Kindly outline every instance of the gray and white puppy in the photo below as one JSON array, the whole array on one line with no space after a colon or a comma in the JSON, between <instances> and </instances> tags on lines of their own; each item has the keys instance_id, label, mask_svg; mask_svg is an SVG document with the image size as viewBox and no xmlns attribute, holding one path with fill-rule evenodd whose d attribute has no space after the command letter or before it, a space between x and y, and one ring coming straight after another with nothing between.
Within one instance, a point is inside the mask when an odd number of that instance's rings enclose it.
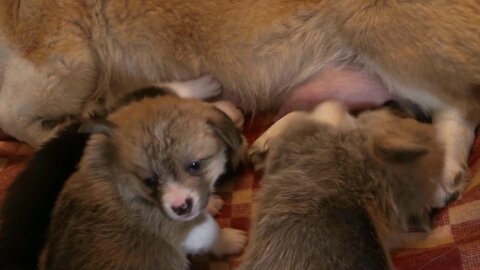
<instances>
[{"instance_id":1,"label":"gray and white puppy","mask_svg":"<svg viewBox=\"0 0 480 270\"><path fill-rule=\"evenodd\" d=\"M188 269L187 254L209 251L218 256L240 252L246 243L245 232L231 228L221 229L206 209L209 200L214 202L213 208L218 210L223 202L211 197L217 178L224 172L227 162L237 165L241 162L245 147L244 138L232 119L228 104L222 103L212 104L193 99L182 99L175 96L163 96L143 99L120 108L105 120L85 124L84 129L94 133L89 141L77 172L67 181L56 203L46 247L42 256L41 269L83 269L87 270L100 269Z\"/></svg>"},{"instance_id":2,"label":"gray and white puppy","mask_svg":"<svg viewBox=\"0 0 480 270\"><path fill-rule=\"evenodd\" d=\"M311 114L296 112L287 115L274 125L255 142L250 151L250 155L258 168L264 167L262 186L259 192L257 212L245 259L240 269L256 270L271 269L305 270L330 269L393 269L389 256L389 250L402 244L412 220L428 226L430 209L437 204L441 204L441 175L444 153L437 141L436 134L432 126L399 116L387 108L363 113L357 118L353 118L338 103L328 102L321 105Z\"/></svg>"}]
</instances>

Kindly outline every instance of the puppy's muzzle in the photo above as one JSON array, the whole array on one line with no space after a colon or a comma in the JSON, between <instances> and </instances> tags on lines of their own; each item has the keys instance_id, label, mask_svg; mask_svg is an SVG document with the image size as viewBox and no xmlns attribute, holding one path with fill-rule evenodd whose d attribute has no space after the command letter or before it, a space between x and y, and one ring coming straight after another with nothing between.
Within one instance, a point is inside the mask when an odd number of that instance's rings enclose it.
<instances>
[{"instance_id":1,"label":"puppy's muzzle","mask_svg":"<svg viewBox=\"0 0 480 270\"><path fill-rule=\"evenodd\" d=\"M179 216L182 216L190 214L192 210L193 206L193 202L192 198L187 198L184 203L178 206L172 206L171 208L173 212Z\"/></svg>"}]
</instances>

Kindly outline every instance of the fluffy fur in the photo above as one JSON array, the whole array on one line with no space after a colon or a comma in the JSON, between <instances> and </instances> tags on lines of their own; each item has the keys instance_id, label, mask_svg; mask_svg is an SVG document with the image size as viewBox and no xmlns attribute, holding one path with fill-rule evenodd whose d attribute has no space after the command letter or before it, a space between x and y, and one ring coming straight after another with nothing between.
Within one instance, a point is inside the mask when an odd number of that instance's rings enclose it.
<instances>
[{"instance_id":1,"label":"fluffy fur","mask_svg":"<svg viewBox=\"0 0 480 270\"><path fill-rule=\"evenodd\" d=\"M386 109L361 114L358 119L354 119L336 104L328 103L319 107L312 115L293 113L280 120L270 131L256 141L249 152L257 163L264 163L265 168L259 195L258 208L247 253L240 269L256 270L265 269L391 269L389 250L401 244L405 234L412 223L428 228L430 220L429 211L438 201L437 192L441 187L441 168L443 164L443 151L436 139L435 131L431 125L419 123L411 119L398 117Z\"/></svg>"},{"instance_id":2,"label":"fluffy fur","mask_svg":"<svg viewBox=\"0 0 480 270\"><path fill-rule=\"evenodd\" d=\"M69 118L84 116L110 108L123 93L160 81L186 80L209 72L223 84L223 96L249 109L272 108L295 87L327 72L353 66L369 76L373 73L393 93L400 97L411 99L434 114L434 121L446 150L444 173L445 196L459 188L453 179L463 177L475 126L479 121L478 107L480 78L480 3L476 0L429 1L371 0L282 1L276 0L246 1L182 1L176 0L108 1L0 0L0 127L17 138L37 146L52 134L52 128L67 122Z\"/></svg>"},{"instance_id":3,"label":"fluffy fur","mask_svg":"<svg viewBox=\"0 0 480 270\"><path fill-rule=\"evenodd\" d=\"M41 269L187 269L188 265L186 254L210 251L217 255L235 253L241 250L246 241L244 232L228 228L221 230L206 209L216 181L224 171L228 160L238 160L245 144L240 131L229 117L213 105L196 100L166 96L142 100L120 108L106 120L86 125L82 128L95 133L89 141L77 172L67 181L56 203Z\"/></svg>"}]
</instances>

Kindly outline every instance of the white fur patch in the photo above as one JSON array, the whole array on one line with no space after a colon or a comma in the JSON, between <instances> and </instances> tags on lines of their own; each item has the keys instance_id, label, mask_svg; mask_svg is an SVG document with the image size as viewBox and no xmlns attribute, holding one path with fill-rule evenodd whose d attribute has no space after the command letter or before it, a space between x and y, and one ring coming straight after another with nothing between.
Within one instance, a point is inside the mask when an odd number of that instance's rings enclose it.
<instances>
[{"instance_id":1,"label":"white fur patch","mask_svg":"<svg viewBox=\"0 0 480 270\"><path fill-rule=\"evenodd\" d=\"M443 186L444 185L438 185L438 187L436 189L434 196L434 201L432 205L432 207L439 208L441 208L445 206L449 198L449 194L448 194Z\"/></svg>"},{"instance_id":2,"label":"white fur patch","mask_svg":"<svg viewBox=\"0 0 480 270\"><path fill-rule=\"evenodd\" d=\"M451 193L456 191L459 187L455 185L454 181L457 174L464 172L467 166L466 164L468 159L469 151L474 139L474 125L466 121L459 112L454 109L450 109L438 113L435 117L434 122L438 132L439 140L443 143L445 150L445 160L443 178L444 187L446 191Z\"/></svg>"},{"instance_id":3,"label":"white fur patch","mask_svg":"<svg viewBox=\"0 0 480 270\"><path fill-rule=\"evenodd\" d=\"M171 89L174 93L183 98L191 98L206 99L212 97L218 96L221 92L221 84L210 75L205 75L200 78L182 82L173 82L160 84Z\"/></svg>"},{"instance_id":4,"label":"white fur patch","mask_svg":"<svg viewBox=\"0 0 480 270\"><path fill-rule=\"evenodd\" d=\"M217 241L219 237L220 229L218 225L211 215L206 214L206 220L202 223L194 227L189 234L186 239L182 246L186 254L193 254L205 252L211 249Z\"/></svg>"}]
</instances>

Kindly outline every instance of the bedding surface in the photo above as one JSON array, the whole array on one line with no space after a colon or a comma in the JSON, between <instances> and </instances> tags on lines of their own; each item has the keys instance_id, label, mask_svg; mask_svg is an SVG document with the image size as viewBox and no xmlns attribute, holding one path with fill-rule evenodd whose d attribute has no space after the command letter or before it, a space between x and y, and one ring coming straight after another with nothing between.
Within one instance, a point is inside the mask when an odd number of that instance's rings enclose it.
<instances>
[{"instance_id":1,"label":"bedding surface","mask_svg":"<svg viewBox=\"0 0 480 270\"><path fill-rule=\"evenodd\" d=\"M399 270L475 270L480 269L480 142L478 135L470 157L470 180L462 197L437 213L434 218L434 229L428 237L420 239L409 244L407 248L392 253L394 263ZM261 175L253 172L252 168L248 167L246 171L220 188L219 193L225 201L225 205L220 214L216 219L222 227L231 227L239 229L248 230L250 226L250 216L256 191L259 187ZM6 190L16 176L24 167L33 152L32 148L25 144L17 142L0 132L0 208ZM192 258L192 269L199 270L233 270L238 266L241 260L241 256L233 256L225 258L216 258L206 255ZM250 144L271 124L272 116L261 116L255 118L251 123L247 121L245 133Z\"/></svg>"}]
</instances>

